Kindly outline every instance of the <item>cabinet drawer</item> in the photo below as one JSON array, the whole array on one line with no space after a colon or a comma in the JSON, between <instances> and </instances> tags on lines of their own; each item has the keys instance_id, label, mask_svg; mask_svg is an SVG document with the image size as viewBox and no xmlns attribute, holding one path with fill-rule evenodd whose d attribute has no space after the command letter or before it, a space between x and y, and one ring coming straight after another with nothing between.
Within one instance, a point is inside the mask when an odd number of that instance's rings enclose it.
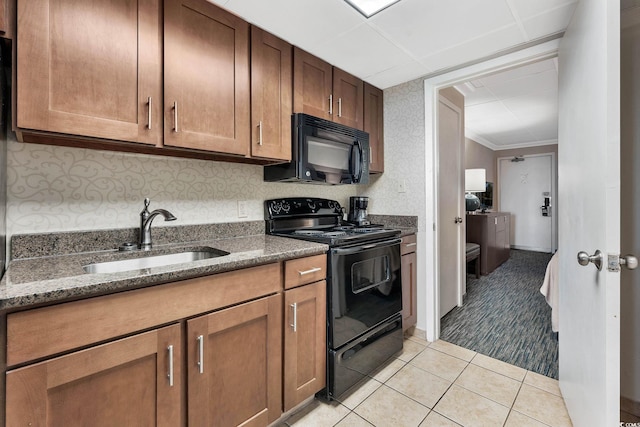
<instances>
[{"instance_id":1,"label":"cabinet drawer","mask_svg":"<svg viewBox=\"0 0 640 427\"><path fill-rule=\"evenodd\" d=\"M401 255L404 255L409 253L416 252L417 245L417 241L416 234L412 234L407 236L402 237L401 248Z\"/></svg>"},{"instance_id":2,"label":"cabinet drawer","mask_svg":"<svg viewBox=\"0 0 640 427\"><path fill-rule=\"evenodd\" d=\"M305 284L325 279L326 277L326 254L291 260L285 262L285 289L289 289L295 287Z\"/></svg>"},{"instance_id":3,"label":"cabinet drawer","mask_svg":"<svg viewBox=\"0 0 640 427\"><path fill-rule=\"evenodd\" d=\"M280 291L282 284L280 262L156 286L19 312L7 315L7 365L11 366L68 351L181 319L221 308Z\"/></svg>"}]
</instances>

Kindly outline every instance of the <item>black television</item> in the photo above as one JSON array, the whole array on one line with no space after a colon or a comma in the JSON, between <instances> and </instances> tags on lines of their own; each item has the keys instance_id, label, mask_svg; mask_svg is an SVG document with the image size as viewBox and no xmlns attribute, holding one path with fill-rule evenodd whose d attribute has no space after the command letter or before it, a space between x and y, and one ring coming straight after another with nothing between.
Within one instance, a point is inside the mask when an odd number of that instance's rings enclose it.
<instances>
[{"instance_id":1,"label":"black television","mask_svg":"<svg viewBox=\"0 0 640 427\"><path fill-rule=\"evenodd\" d=\"M493 208L493 182L486 182L485 187L485 192L474 193L480 200L482 211Z\"/></svg>"}]
</instances>

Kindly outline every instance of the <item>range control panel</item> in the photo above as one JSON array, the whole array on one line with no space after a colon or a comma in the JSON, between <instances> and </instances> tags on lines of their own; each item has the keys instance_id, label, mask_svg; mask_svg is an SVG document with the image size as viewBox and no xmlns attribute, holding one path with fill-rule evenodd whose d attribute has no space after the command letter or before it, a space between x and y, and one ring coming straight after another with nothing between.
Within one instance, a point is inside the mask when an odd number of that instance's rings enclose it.
<instances>
[{"instance_id":1,"label":"range control panel","mask_svg":"<svg viewBox=\"0 0 640 427\"><path fill-rule=\"evenodd\" d=\"M342 214L342 209L338 201L319 198L285 198L281 199L265 200L265 218L270 219L286 217L340 215Z\"/></svg>"}]
</instances>

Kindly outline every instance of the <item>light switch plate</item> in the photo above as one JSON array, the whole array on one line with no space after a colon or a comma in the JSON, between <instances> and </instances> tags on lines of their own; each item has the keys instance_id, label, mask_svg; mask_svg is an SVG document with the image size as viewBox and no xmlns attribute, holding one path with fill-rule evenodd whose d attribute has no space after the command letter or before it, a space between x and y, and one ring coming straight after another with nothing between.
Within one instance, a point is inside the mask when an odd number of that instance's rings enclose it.
<instances>
[{"instance_id":1,"label":"light switch plate","mask_svg":"<svg viewBox=\"0 0 640 427\"><path fill-rule=\"evenodd\" d=\"M247 201L242 200L238 200L237 203L238 214L238 218L248 218Z\"/></svg>"},{"instance_id":2,"label":"light switch plate","mask_svg":"<svg viewBox=\"0 0 640 427\"><path fill-rule=\"evenodd\" d=\"M406 193L406 181L405 179L401 179L398 184L398 193Z\"/></svg>"}]
</instances>

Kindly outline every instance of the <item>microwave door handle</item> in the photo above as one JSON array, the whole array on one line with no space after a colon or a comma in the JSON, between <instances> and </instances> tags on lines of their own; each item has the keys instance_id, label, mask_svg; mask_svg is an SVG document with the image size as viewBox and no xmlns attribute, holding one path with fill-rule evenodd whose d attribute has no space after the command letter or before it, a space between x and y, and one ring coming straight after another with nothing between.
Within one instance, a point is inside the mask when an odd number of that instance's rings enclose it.
<instances>
[{"instance_id":1,"label":"microwave door handle","mask_svg":"<svg viewBox=\"0 0 640 427\"><path fill-rule=\"evenodd\" d=\"M359 140L355 140L355 147L357 148L358 152L358 157L356 163L356 165L358 169L358 174L354 176L354 181L358 184L361 180L363 172L363 167L361 166L362 162L363 154L363 149Z\"/></svg>"}]
</instances>

